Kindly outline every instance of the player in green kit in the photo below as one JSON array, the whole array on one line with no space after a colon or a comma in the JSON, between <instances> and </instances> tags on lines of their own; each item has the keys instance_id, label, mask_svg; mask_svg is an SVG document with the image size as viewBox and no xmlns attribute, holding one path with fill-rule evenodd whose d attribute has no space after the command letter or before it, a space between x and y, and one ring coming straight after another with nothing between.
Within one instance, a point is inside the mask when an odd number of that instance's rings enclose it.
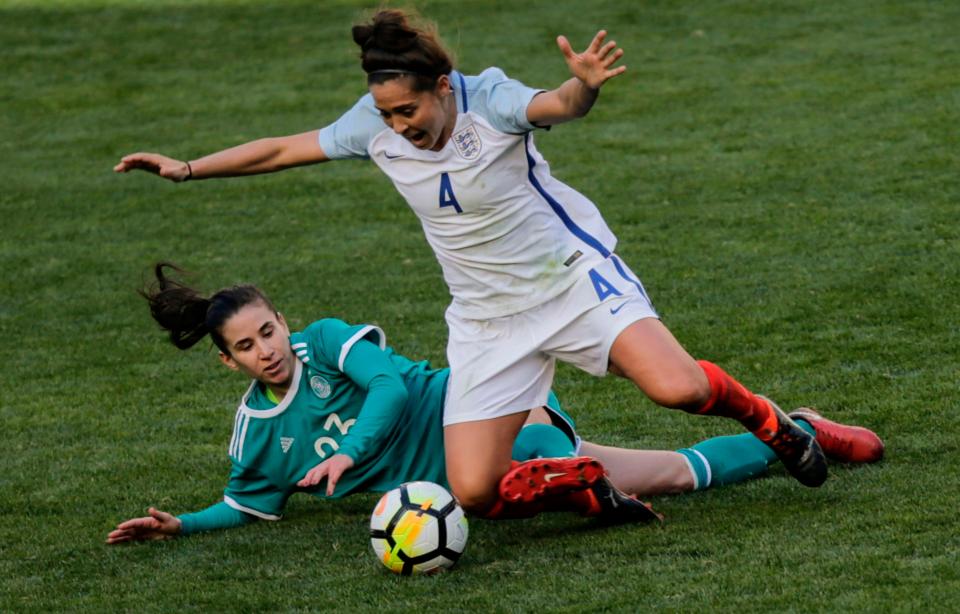
<instances>
[{"instance_id":1,"label":"player in green kit","mask_svg":"<svg viewBox=\"0 0 960 614\"><path fill-rule=\"evenodd\" d=\"M208 298L164 274L165 265L156 266L157 287L144 293L153 314L178 348L187 349L209 334L219 349L221 362L253 379L237 411L228 451L233 467L222 501L199 512L177 516L151 508L147 517L126 520L108 535L108 543L165 538L207 530L240 526L258 518L278 520L289 496L299 491L321 497L340 497L363 491L385 491L407 481L426 480L447 485L444 463L442 415L449 370L432 370L427 362L414 362L388 349L383 332L373 325L352 326L332 318L312 323L304 331L290 334L285 321L262 292L251 285L221 290ZM651 520L657 517L648 507L628 494L687 491L742 480L762 472L775 458L766 446L748 434L711 439L679 452L634 450L605 447L578 440L571 420L560 409L556 397L551 395L550 405L535 413L531 424L522 430L513 449L515 460L548 457L571 457L584 452L599 459L610 474L569 493L581 514L617 521ZM835 455L846 461L876 460L882 453L882 443L867 429L842 426L808 413L806 426Z\"/></svg>"},{"instance_id":2,"label":"player in green kit","mask_svg":"<svg viewBox=\"0 0 960 614\"><path fill-rule=\"evenodd\" d=\"M234 467L225 499L232 507L256 515L278 516L287 498L297 488L278 488L283 484L294 486L322 459L352 460L352 466L327 486L327 495L345 495L355 492L388 490L411 476L439 483L445 482L443 463L443 437L438 427L447 377L424 362L415 363L387 348L382 330L373 326L352 326L336 319L323 319L288 337L291 349L295 352L289 388L285 396L255 379L240 403L229 450Z\"/></svg>"}]
</instances>

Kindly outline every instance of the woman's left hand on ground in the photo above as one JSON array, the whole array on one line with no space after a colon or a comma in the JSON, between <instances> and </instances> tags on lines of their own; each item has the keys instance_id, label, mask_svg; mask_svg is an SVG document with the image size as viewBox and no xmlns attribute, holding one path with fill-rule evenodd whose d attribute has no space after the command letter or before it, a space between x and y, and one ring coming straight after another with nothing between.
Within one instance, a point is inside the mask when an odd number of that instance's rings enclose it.
<instances>
[{"instance_id":1,"label":"woman's left hand on ground","mask_svg":"<svg viewBox=\"0 0 960 614\"><path fill-rule=\"evenodd\" d=\"M344 454L336 454L312 468L297 484L300 487L305 488L317 485L325 476L327 480L326 494L330 497L333 493L336 485L343 473L354 465L354 461L351 457Z\"/></svg>"},{"instance_id":2,"label":"woman's left hand on ground","mask_svg":"<svg viewBox=\"0 0 960 614\"><path fill-rule=\"evenodd\" d=\"M598 89L608 80L626 71L626 66L611 67L624 53L622 49L617 48L615 40L604 44L604 40L607 34L606 30L601 30L595 36L586 50L579 54L574 52L567 38L561 35L557 39L557 43L573 76L580 80L586 86L593 89Z\"/></svg>"}]
</instances>

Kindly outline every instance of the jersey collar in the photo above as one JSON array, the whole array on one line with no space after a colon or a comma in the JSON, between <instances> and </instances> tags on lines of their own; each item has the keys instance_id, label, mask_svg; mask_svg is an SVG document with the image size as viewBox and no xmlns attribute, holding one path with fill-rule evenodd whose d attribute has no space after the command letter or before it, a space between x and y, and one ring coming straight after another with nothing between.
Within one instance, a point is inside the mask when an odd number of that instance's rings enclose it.
<instances>
[{"instance_id":1,"label":"jersey collar","mask_svg":"<svg viewBox=\"0 0 960 614\"><path fill-rule=\"evenodd\" d=\"M466 83L463 74L458 71L454 70L449 75L453 91L455 96L457 108L459 114L466 113L469 109L467 94Z\"/></svg>"},{"instance_id":2,"label":"jersey collar","mask_svg":"<svg viewBox=\"0 0 960 614\"><path fill-rule=\"evenodd\" d=\"M261 410L250 408L247 403L250 396L256 388L258 381L254 380L244 395L242 399L240 408L243 413L251 417L260 418L271 418L283 413L291 403L295 397L299 389L300 380L302 376L303 366L302 362L298 358L295 362L294 372L290 386L281 402L271 409Z\"/></svg>"}]
</instances>

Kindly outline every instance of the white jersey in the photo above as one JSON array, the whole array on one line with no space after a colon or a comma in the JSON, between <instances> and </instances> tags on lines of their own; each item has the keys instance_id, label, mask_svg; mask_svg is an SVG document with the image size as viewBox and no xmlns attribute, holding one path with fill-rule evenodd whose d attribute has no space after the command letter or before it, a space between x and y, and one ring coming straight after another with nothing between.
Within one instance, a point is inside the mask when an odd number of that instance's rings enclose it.
<instances>
[{"instance_id":1,"label":"white jersey","mask_svg":"<svg viewBox=\"0 0 960 614\"><path fill-rule=\"evenodd\" d=\"M319 144L330 159L370 158L383 170L420 219L427 239L436 254L453 299L450 312L468 319L488 319L522 312L555 297L576 282L575 270L610 256L617 242L593 202L550 175L549 166L535 148L525 108L539 91L507 78L500 69L490 68L478 76L450 75L458 110L456 126L442 151L420 150L385 125L369 93L337 121L320 131Z\"/></svg>"}]
</instances>

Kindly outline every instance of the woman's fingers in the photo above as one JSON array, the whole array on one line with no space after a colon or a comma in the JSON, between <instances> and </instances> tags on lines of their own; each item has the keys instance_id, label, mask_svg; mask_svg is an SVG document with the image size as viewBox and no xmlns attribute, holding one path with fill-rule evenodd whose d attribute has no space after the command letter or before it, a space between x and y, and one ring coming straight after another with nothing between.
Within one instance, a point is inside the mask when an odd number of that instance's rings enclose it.
<instances>
[{"instance_id":1,"label":"woman's fingers","mask_svg":"<svg viewBox=\"0 0 960 614\"><path fill-rule=\"evenodd\" d=\"M558 46L565 58L569 60L574 58L575 54L569 41L564 35L559 35L556 40Z\"/></svg>"},{"instance_id":2,"label":"woman's fingers","mask_svg":"<svg viewBox=\"0 0 960 614\"><path fill-rule=\"evenodd\" d=\"M303 479L302 479L296 484L301 487L309 487L317 484L326 476L328 467L328 461L324 461L307 472Z\"/></svg>"},{"instance_id":3,"label":"woman's fingers","mask_svg":"<svg viewBox=\"0 0 960 614\"><path fill-rule=\"evenodd\" d=\"M326 492L328 496L332 496L336 485L345 469L339 466L336 466L332 468L327 477L327 487Z\"/></svg>"},{"instance_id":4,"label":"woman's fingers","mask_svg":"<svg viewBox=\"0 0 960 614\"><path fill-rule=\"evenodd\" d=\"M596 53L600 48L604 39L607 34L607 30L599 30L595 36L588 47L587 51Z\"/></svg>"}]
</instances>

